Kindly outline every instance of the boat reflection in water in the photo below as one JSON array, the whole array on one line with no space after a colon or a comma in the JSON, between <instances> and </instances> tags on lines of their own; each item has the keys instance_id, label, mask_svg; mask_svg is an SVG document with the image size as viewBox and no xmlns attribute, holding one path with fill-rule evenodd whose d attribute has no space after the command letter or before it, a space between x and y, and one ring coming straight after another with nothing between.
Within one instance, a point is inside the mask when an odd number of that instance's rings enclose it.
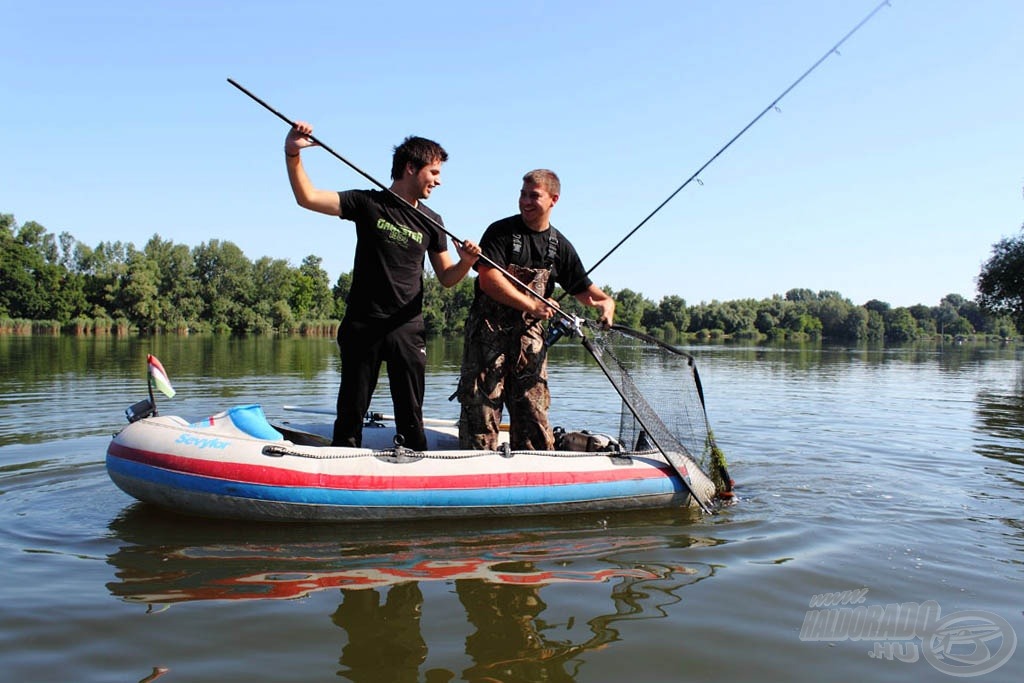
<instances>
[{"instance_id":1,"label":"boat reflection in water","mask_svg":"<svg viewBox=\"0 0 1024 683\"><path fill-rule=\"evenodd\" d=\"M348 635L340 660L344 676L357 680L418 681L428 648L420 629L425 585L433 581L452 585L471 628L464 649L474 664L461 675L467 680L573 680L580 655L619 640L616 621L665 617L666 607L681 600L679 589L711 575L714 569L706 564L665 562L653 558L680 555L658 551L717 543L685 534L692 513L680 510L551 519L388 525L337 526L262 525L188 520L139 505L130 507L111 523L111 531L125 544L107 558L118 578L106 586L114 596L159 610L170 604L194 601L292 599L328 589L340 589L342 601L330 619ZM610 585L607 602L582 601L595 613L543 618L547 607L540 589L559 584L604 584ZM424 672L427 681L449 681L456 675L444 668ZM586 631L571 628L577 622L587 623Z\"/></svg>"}]
</instances>

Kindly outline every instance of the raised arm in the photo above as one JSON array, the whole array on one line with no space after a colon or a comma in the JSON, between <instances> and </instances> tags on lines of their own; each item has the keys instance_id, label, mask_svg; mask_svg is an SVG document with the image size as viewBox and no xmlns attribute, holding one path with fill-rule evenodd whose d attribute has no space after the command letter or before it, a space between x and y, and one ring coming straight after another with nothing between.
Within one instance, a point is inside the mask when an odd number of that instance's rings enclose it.
<instances>
[{"instance_id":1,"label":"raised arm","mask_svg":"<svg viewBox=\"0 0 1024 683\"><path fill-rule=\"evenodd\" d=\"M340 200L337 191L317 189L312 183L303 167L301 159L301 149L317 145L310 138L313 128L306 122L298 121L287 135L284 148L289 181L297 204L306 209L333 216L341 216Z\"/></svg>"}]
</instances>

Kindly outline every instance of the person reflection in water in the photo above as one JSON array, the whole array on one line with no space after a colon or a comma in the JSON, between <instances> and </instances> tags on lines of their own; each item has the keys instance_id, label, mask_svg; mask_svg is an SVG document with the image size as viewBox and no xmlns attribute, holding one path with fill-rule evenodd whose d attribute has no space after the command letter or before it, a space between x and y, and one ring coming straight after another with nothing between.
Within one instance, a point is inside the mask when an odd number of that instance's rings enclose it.
<instances>
[{"instance_id":1,"label":"person reflection in water","mask_svg":"<svg viewBox=\"0 0 1024 683\"><path fill-rule=\"evenodd\" d=\"M474 666L463 672L464 680L479 683L498 681L506 683L571 682L575 678L563 668L566 660L577 649L570 643L549 640L541 633L546 627L538 617L547 607L540 597L539 587L510 584L495 584L476 579L455 580L456 592L475 631L466 638L466 653L474 660Z\"/></svg>"},{"instance_id":2,"label":"person reflection in water","mask_svg":"<svg viewBox=\"0 0 1024 683\"><path fill-rule=\"evenodd\" d=\"M338 674L357 683L384 681L391 683L416 683L419 667L426 661L427 647L420 630L423 596L416 581L393 585L388 591L386 601L381 605L381 595L374 589L341 589L344 600L332 616L332 621L347 632L348 641L342 652L340 662L345 668Z\"/></svg>"}]
</instances>

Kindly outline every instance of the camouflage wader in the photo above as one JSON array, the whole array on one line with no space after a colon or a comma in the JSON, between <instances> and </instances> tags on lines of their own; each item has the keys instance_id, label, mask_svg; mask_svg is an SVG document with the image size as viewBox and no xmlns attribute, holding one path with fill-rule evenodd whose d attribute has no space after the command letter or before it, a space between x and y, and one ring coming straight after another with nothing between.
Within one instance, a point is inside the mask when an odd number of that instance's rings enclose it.
<instances>
[{"instance_id":1,"label":"camouflage wader","mask_svg":"<svg viewBox=\"0 0 1024 683\"><path fill-rule=\"evenodd\" d=\"M553 435L547 416L550 400L548 385L543 322L515 309L501 304L481 293L475 299L466 323L466 341L458 394L461 405L460 432L460 448L496 450L503 404L508 409L510 424L510 445L513 450L554 450ZM513 276L542 296L552 270L509 265L508 270Z\"/></svg>"}]
</instances>

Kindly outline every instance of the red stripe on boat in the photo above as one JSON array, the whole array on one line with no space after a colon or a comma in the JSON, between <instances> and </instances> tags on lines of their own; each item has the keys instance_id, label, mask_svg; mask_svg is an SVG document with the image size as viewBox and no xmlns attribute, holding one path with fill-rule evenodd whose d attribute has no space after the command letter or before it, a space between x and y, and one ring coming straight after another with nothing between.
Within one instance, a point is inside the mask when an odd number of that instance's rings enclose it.
<instances>
[{"instance_id":1,"label":"red stripe on boat","mask_svg":"<svg viewBox=\"0 0 1024 683\"><path fill-rule=\"evenodd\" d=\"M667 465L645 468L636 468L623 466L594 471L530 472L504 472L458 475L407 476L403 475L335 475L305 472L282 468L184 457L132 448L116 443L110 443L108 454L127 460L176 472L252 484L280 486L324 488L344 490L414 490L437 489L483 489L516 486L550 486L610 482L670 477L675 476Z\"/></svg>"}]
</instances>

